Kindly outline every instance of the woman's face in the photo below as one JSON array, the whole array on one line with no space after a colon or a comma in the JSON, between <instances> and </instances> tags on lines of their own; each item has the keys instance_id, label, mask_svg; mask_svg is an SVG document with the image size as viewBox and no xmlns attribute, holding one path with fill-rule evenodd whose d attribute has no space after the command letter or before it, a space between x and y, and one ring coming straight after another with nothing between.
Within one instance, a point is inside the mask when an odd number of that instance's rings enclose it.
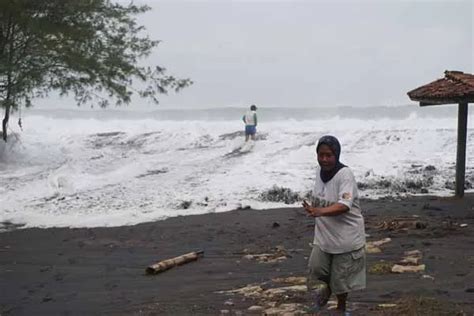
<instances>
[{"instance_id":1,"label":"woman's face","mask_svg":"<svg viewBox=\"0 0 474 316\"><path fill-rule=\"evenodd\" d=\"M318 147L317 156L318 162L321 167L322 171L328 171L333 169L336 165L336 157L328 145L323 144Z\"/></svg>"}]
</instances>

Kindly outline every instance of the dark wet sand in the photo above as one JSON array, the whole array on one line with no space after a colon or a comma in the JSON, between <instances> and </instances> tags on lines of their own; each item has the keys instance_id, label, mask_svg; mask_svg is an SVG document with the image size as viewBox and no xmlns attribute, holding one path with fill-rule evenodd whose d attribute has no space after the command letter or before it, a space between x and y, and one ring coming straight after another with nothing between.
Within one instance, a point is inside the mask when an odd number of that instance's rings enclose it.
<instances>
[{"instance_id":1,"label":"dark wet sand","mask_svg":"<svg viewBox=\"0 0 474 316\"><path fill-rule=\"evenodd\" d=\"M41 315L142 314L181 315L200 314L219 315L221 310L229 310L229 314L248 314L247 308L257 302L242 297L219 294L215 291L234 289L253 283L264 283L275 277L293 276L305 276L307 259L313 235L313 220L307 217L301 208L265 210L239 210L223 213L171 218L164 221L114 228L74 229L61 228L16 230L0 234L0 315ZM451 305L469 315L474 315L474 194L469 194L463 199L427 197L413 197L402 200L385 199L363 202L369 241L391 236L392 241L382 247L383 253L368 255L368 268L380 260L395 261L401 259L404 251L416 249L423 251L422 262L427 265L425 273L435 279L422 278L422 274L368 274L368 289L353 294L350 298L353 306L358 306L352 315L385 314L376 305L422 296ZM144 273L146 265L195 250L205 250L205 256L198 261L177 267L158 275L148 276ZM291 257L279 263L259 263L242 258L244 249L254 253L270 252L278 245L282 245ZM375 229L379 223L397 216L408 216L419 215L419 220L427 224L427 228L393 229ZM300 296L299 303L310 304ZM233 306L223 304L231 298ZM465 228L459 227L462 223L469 224Z\"/></svg>"}]
</instances>

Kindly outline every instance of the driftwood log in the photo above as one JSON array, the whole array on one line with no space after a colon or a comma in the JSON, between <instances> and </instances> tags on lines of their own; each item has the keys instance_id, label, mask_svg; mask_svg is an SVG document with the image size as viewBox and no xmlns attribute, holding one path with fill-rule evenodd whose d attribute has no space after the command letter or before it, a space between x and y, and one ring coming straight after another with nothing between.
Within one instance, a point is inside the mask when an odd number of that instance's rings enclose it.
<instances>
[{"instance_id":1,"label":"driftwood log","mask_svg":"<svg viewBox=\"0 0 474 316\"><path fill-rule=\"evenodd\" d=\"M175 266L180 265L197 260L200 257L204 254L204 251L195 251L197 252L192 252L173 258L161 261L147 267L146 270L146 274L157 274L167 270Z\"/></svg>"}]
</instances>

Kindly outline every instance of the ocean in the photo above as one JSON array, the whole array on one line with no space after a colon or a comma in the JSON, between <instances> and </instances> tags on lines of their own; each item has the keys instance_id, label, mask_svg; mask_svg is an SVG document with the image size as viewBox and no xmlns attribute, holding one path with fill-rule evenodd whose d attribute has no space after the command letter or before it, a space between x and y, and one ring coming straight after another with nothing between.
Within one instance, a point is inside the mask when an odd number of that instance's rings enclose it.
<instances>
[{"instance_id":1,"label":"ocean","mask_svg":"<svg viewBox=\"0 0 474 316\"><path fill-rule=\"evenodd\" d=\"M414 105L384 107L259 108L258 138L251 149L241 151L244 142L242 116L247 108L229 107L209 109L117 109L97 110L76 108L62 109L29 109L22 112L23 132L16 124L18 112L10 119L11 135L8 143L0 142L0 227L87 227L127 225L185 215L227 211L238 208L269 208L299 205L303 196L311 190L316 166L315 144L320 136L330 133L340 139L342 147L341 161L352 168L359 186L360 196L364 198L397 197L412 194L453 195L457 140L457 106L421 107ZM470 192L474 183L474 116L471 111L468 122L466 169L466 186ZM281 198L285 194L292 199Z\"/></svg>"}]
</instances>

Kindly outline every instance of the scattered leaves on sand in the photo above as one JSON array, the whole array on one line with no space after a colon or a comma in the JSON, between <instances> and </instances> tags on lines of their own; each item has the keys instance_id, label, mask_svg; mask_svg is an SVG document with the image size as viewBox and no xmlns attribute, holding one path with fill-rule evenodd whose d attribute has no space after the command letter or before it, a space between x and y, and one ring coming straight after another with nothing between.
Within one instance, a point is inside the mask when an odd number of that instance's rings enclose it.
<instances>
[{"instance_id":1,"label":"scattered leaves on sand","mask_svg":"<svg viewBox=\"0 0 474 316\"><path fill-rule=\"evenodd\" d=\"M374 274L387 274L391 273L394 263L385 261L379 261L371 266L368 271L369 273Z\"/></svg>"}]
</instances>

